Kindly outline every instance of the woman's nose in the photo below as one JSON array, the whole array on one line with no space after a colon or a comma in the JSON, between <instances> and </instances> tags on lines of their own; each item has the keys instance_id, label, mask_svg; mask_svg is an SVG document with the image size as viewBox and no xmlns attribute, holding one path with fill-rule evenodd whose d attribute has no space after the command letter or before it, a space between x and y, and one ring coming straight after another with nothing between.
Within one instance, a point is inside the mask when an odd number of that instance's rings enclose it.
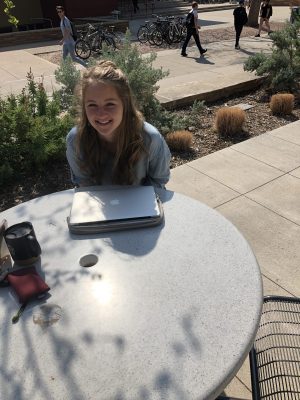
<instances>
[{"instance_id":1,"label":"woman's nose","mask_svg":"<svg viewBox=\"0 0 300 400\"><path fill-rule=\"evenodd\" d=\"M108 114L106 109L104 107L100 107L100 105L97 109L97 115L100 116L104 116Z\"/></svg>"}]
</instances>

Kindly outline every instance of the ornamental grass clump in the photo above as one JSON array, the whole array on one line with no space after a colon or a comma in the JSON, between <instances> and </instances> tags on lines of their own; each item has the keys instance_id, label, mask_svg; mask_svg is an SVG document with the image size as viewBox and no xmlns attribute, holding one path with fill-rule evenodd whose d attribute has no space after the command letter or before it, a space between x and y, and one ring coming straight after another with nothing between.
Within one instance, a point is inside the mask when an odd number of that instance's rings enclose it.
<instances>
[{"instance_id":1,"label":"ornamental grass clump","mask_svg":"<svg viewBox=\"0 0 300 400\"><path fill-rule=\"evenodd\" d=\"M181 130L173 132L172 132L168 134L167 133L166 140L171 150L177 151L179 152L188 151L191 147L192 146L193 134L190 132L186 130Z\"/></svg>"},{"instance_id":2,"label":"ornamental grass clump","mask_svg":"<svg viewBox=\"0 0 300 400\"><path fill-rule=\"evenodd\" d=\"M241 134L245 120L245 111L237 107L223 107L218 110L216 114L215 122L215 126L217 131L220 136L231 137Z\"/></svg>"},{"instance_id":3,"label":"ornamental grass clump","mask_svg":"<svg viewBox=\"0 0 300 400\"><path fill-rule=\"evenodd\" d=\"M279 93L281 94L276 94L271 97L270 106L270 107L272 114L277 115L286 115L291 114L294 108L294 104L295 98L293 94L285 93Z\"/></svg>"}]
</instances>

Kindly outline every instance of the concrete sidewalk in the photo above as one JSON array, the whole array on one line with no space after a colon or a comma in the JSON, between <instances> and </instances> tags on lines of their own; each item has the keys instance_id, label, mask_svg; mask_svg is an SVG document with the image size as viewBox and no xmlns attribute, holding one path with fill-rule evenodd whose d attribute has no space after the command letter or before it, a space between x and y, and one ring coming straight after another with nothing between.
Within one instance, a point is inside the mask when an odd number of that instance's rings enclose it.
<instances>
[{"instance_id":1,"label":"concrete sidewalk","mask_svg":"<svg viewBox=\"0 0 300 400\"><path fill-rule=\"evenodd\" d=\"M233 93L253 88L262 79L249 72L244 71L243 67L244 63L250 55L261 52L265 53L271 51L272 41L266 34L259 39L251 37L240 39L241 50L234 49L234 40L230 40L211 43L207 45L208 50L205 56L199 57L199 50L194 46L187 49L188 57L185 58L180 56L181 50L167 50L158 52L154 65L169 71L170 75L159 82L159 89L157 93L157 97L164 106L168 108L176 107L190 104L196 99L212 101L225 97Z\"/></svg>"},{"instance_id":2,"label":"concrete sidewalk","mask_svg":"<svg viewBox=\"0 0 300 400\"><path fill-rule=\"evenodd\" d=\"M31 70L37 82L43 81L46 91L49 95L52 94L53 90L58 88L60 86L55 82L54 72L57 66L24 50L14 50L12 51L0 53L0 96L4 97L11 94L19 94L26 85L27 81L26 77L27 73Z\"/></svg>"},{"instance_id":3,"label":"concrete sidewalk","mask_svg":"<svg viewBox=\"0 0 300 400\"><path fill-rule=\"evenodd\" d=\"M159 51L153 65L169 71L169 76L160 81L157 96L161 103L168 107L190 104L195 98L213 100L225 96L233 90L244 90L252 87L258 79L253 74L243 71L243 64L250 54L261 51L269 51L272 43L268 36L262 36L259 40L252 38L241 38L241 51L234 50L234 40L210 43L208 47L208 51L203 57L199 57L198 50L194 47L188 47L189 58L180 57L180 50L176 49ZM46 90L50 96L54 88L58 87L54 77L54 72L57 66L36 55L50 51L57 51L62 48L56 44L45 45L41 42L41 46L32 48L6 51L0 52L0 95L4 96L13 93L18 94L26 84L26 75L31 69L37 81L44 80ZM77 63L75 66L80 69L84 68Z\"/></svg>"},{"instance_id":4,"label":"concrete sidewalk","mask_svg":"<svg viewBox=\"0 0 300 400\"><path fill-rule=\"evenodd\" d=\"M300 254L299 250L300 232L300 120L288 125L214 153L171 170L171 179L167 188L197 199L216 209L234 224L249 242L256 256L261 269L264 287L264 295L268 294L292 296L300 296ZM240 398L251 399L251 386L249 364L247 359L240 371L225 391L226 395Z\"/></svg>"}]
</instances>

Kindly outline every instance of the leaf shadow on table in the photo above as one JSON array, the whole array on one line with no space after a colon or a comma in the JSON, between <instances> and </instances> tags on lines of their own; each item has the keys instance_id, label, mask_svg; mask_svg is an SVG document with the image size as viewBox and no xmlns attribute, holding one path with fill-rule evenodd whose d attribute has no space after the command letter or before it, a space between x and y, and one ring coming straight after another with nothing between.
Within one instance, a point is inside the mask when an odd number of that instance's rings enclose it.
<instances>
[{"instance_id":1,"label":"leaf shadow on table","mask_svg":"<svg viewBox=\"0 0 300 400\"><path fill-rule=\"evenodd\" d=\"M18 323L18 327L22 333L22 354L17 355L20 359L20 363L18 366L23 373L20 373L12 368L11 358L15 358L16 354L12 351L13 347L14 337L13 330L17 328L10 323L11 316L15 312L13 302L6 306L7 310L5 317L6 321L2 321L1 336L0 392L0 399L7 399L21 400L34 399L53 399L53 389L50 387L59 385L65 392L65 397L74 400L81 400L86 398L85 387L79 383L74 371L75 363L78 363L81 355L76 346L68 339L67 335L58 334L56 330L49 325L37 326L43 343L43 337L47 337L48 346L44 349L34 342L34 336L28 325L32 323L32 312L24 313ZM88 332L81 336L81 341L88 345L96 340L113 346L120 355L125 350L125 343L123 335L105 335L94 337ZM52 352L56 361L55 365L45 366L45 361L43 355L43 351L47 351ZM31 382L29 386L24 383L29 380ZM49 367L49 374L46 373ZM62 392L62 399L64 395Z\"/></svg>"},{"instance_id":2,"label":"leaf shadow on table","mask_svg":"<svg viewBox=\"0 0 300 400\"><path fill-rule=\"evenodd\" d=\"M68 339L67 332L63 335L52 328L38 327L40 336L47 335L47 349L52 352L57 363L56 368L49 367L49 375L45 374L45 369L43 353L46 350L34 341L35 336L29 328L29 320L33 316L29 313L23 315L17 326L13 326L10 320L15 311L15 305L12 301L5 305L5 319L1 325L1 331L0 398L6 399L23 400L30 398L52 399L53 395L50 389L52 384L63 388L71 400L81 400L86 397L85 389L78 381L74 370L82 355L76 346ZM171 368L158 368L151 378L151 384L140 383L134 390L136 394L134 400L146 400L157 399L157 395L163 400L170 398L181 400L191 400L186 388L183 383L180 366L184 364L184 360L191 357L200 358L201 348L201 342L194 328L194 319L196 314L194 310L179 317L178 322L181 328L181 335L168 343L168 352L177 362L170 362ZM97 337L84 331L79 339L87 346L92 345L98 339L100 344L112 346L119 355L131 351L128 338L121 332L117 335L107 334ZM74 282L84 275L90 275L90 270L82 268L74 273L74 271L63 270L60 265L54 268L42 263L42 267L47 277L48 282L51 287ZM141 236L141 231L136 230L134 238L142 237L141 245L147 243L145 249L136 248L133 239L129 247L129 253L138 256L151 249L155 244L163 227L162 225L154 235L145 229L145 236ZM13 350L14 333L13 329L20 329L23 345L21 354L17 354L21 361L20 367L24 372L19 374L11 368L12 364L11 359L17 355ZM115 248L128 254L128 243L125 247L120 237L116 234L117 240L112 240L112 244ZM113 400L133 400L121 389L116 389ZM163 203L170 201L175 193L166 191L161 197ZM31 382L29 392L24 393L24 381ZM56 229L65 230L64 221L60 221ZM45 238L51 246L50 239L51 233L47 232ZM61 215L69 205L59 207ZM58 371L57 377L50 373L54 370ZM91 243L96 243L93 238L89 238ZM66 329L69 320L65 320ZM46 209L45 215L40 218L46 218ZM51 247L46 250L51 252ZM19 214L24 216L23 211ZM63 323L61 319L58 323ZM95 239L100 236L96 235Z\"/></svg>"},{"instance_id":3,"label":"leaf shadow on table","mask_svg":"<svg viewBox=\"0 0 300 400\"><path fill-rule=\"evenodd\" d=\"M2 341L1 346L0 385L0 398L7 399L22 400L33 398L53 399L52 386L58 385L63 389L62 396L66 395L73 400L83 400L87 395L83 381L77 379L75 370L83 355L84 347L97 346L98 350L104 349L108 346L121 360L125 352L131 352L129 341L124 334L105 334L99 335L90 331L83 331L78 337L76 345L69 340L67 335L60 333L51 327L37 327L40 331L41 338L47 336L48 345L45 349L36 344L28 325L32 317L29 312L26 318L21 319L19 324L22 334L23 347L22 354L18 354L22 362L19 366L24 372L19 375L11 366L10 358L16 356L12 350L14 338L13 330L15 327L8 321L3 321L1 331ZM168 344L171 360L173 355L175 362L171 362L172 368L158 368L151 378L149 383L140 383L136 388L132 388L135 400L167 399L192 400L184 384L181 372L187 358L194 357L199 360L201 349L201 342L195 331L194 323L195 311L191 310L178 319L181 329L180 339ZM115 394L109 397L113 400L132 400L133 397L120 387L115 389ZM57 365L49 365L49 374L45 368L43 353L46 349L53 354ZM5 319L9 319L13 311L12 303L8 308ZM24 390L24 383L27 379L31 381L30 390ZM82 369L86 367L81 360ZM104 389L99 386L98 391ZM69 321L65 321L67 326ZM86 365L87 368L93 367Z\"/></svg>"},{"instance_id":4,"label":"leaf shadow on table","mask_svg":"<svg viewBox=\"0 0 300 400\"><path fill-rule=\"evenodd\" d=\"M18 327L13 326L10 321L3 321L1 336L2 338L0 376L0 399L12 399L19 400L35 398L52 399L53 395L49 381L55 385L55 380L62 378L51 375L51 367L49 364L49 376L43 374L41 366L44 362L42 349L34 343L32 335L29 329L28 320L32 318L31 312L26 315L25 312L18 323ZM76 377L72 375L72 364L76 359L76 352L71 343L63 337L54 337L54 331L48 330L47 334L52 336L53 352L56 352L60 371L64 379L64 384L70 398L77 400L84 398L84 394L81 389L77 384ZM9 358L16 357L13 347L14 336L13 329L20 329L22 332L22 355L18 354L20 361L19 367L22 371L22 374L11 368L12 364ZM30 391L27 384L27 390L24 389L25 382L30 380ZM11 314L14 310L7 310L7 319L11 318ZM41 335L46 333L41 331Z\"/></svg>"},{"instance_id":5,"label":"leaf shadow on table","mask_svg":"<svg viewBox=\"0 0 300 400\"><path fill-rule=\"evenodd\" d=\"M187 358L195 357L196 359L200 359L201 349L201 343L200 339L196 333L194 327L194 317L193 312L185 314L180 318L180 323L183 335L180 340L169 344L169 351L174 354L175 362L170 370L165 367L158 370L151 379L151 383L147 385L145 384L135 388L130 388L135 390L135 394L127 395L120 387L112 397L113 400L130 400L133 398L136 400L148 400L157 399L166 400L170 399L183 400L193 400L189 391L183 381L184 378L182 373L184 370L185 362ZM174 371L174 365L176 366Z\"/></svg>"}]
</instances>

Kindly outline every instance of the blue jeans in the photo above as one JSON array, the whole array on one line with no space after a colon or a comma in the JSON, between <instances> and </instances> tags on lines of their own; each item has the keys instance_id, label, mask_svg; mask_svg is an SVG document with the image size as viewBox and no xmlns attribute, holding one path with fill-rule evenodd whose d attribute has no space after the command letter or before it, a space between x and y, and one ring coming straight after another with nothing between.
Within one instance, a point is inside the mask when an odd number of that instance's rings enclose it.
<instances>
[{"instance_id":1,"label":"blue jeans","mask_svg":"<svg viewBox=\"0 0 300 400\"><path fill-rule=\"evenodd\" d=\"M75 51L75 42L65 42L67 43L63 43L63 58L64 60L67 56L69 54L74 62L76 62L86 67L87 65L84 61L77 57L76 58Z\"/></svg>"}]
</instances>

